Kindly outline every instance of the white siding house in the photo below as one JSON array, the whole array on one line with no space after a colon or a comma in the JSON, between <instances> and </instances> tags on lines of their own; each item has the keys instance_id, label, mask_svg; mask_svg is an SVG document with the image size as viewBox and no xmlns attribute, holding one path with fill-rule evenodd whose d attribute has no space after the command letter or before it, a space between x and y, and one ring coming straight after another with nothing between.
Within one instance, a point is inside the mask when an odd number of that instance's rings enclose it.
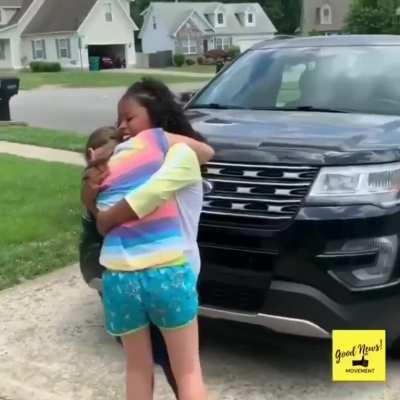
<instances>
[{"instance_id":1,"label":"white siding house","mask_svg":"<svg viewBox=\"0 0 400 400\"><path fill-rule=\"evenodd\" d=\"M142 40L142 48L144 53L153 53L159 51L171 50L175 53L182 53L188 55L202 54L212 49L227 49L233 46L239 47L243 51L263 40L269 39L276 33L276 29L264 11L258 3L222 3L212 2L204 3L178 2L172 3L154 2L143 12L144 22L138 37Z\"/></svg>"},{"instance_id":2,"label":"white siding house","mask_svg":"<svg viewBox=\"0 0 400 400\"><path fill-rule=\"evenodd\" d=\"M65 68L88 68L90 55L104 55L118 57L125 60L127 66L133 66L136 61L136 57L134 41L134 32L137 28L129 14L129 6L130 0L4 0L8 3L13 2L14 13L4 26L0 25L0 68L12 68L17 69L25 67L32 61L38 60L56 62L60 62ZM0 0L0 13L2 9Z\"/></svg>"}]
</instances>

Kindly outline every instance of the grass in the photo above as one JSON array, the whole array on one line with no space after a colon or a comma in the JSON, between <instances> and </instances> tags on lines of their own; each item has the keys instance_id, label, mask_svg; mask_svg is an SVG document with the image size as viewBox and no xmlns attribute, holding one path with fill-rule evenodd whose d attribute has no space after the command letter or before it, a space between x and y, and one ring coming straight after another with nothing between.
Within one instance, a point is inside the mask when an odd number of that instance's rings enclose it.
<instances>
[{"instance_id":1,"label":"grass","mask_svg":"<svg viewBox=\"0 0 400 400\"><path fill-rule=\"evenodd\" d=\"M87 140L86 136L73 133L46 129L20 126L5 126L0 128L0 140L34 145L40 146L81 152L84 148Z\"/></svg>"},{"instance_id":2,"label":"grass","mask_svg":"<svg viewBox=\"0 0 400 400\"><path fill-rule=\"evenodd\" d=\"M0 237L0 290L67 265L77 260L77 246L80 228L80 211L79 192L81 168L55 163L50 163L34 160L28 160L13 156L0 155L0 184L3 189L0 193L0 203L2 207L2 233Z\"/></svg>"},{"instance_id":3,"label":"grass","mask_svg":"<svg viewBox=\"0 0 400 400\"><path fill-rule=\"evenodd\" d=\"M176 71L188 72L199 73L204 73L215 74L216 72L216 66L214 65L201 65L195 64L191 66L185 65L181 67L175 67L167 68L167 70Z\"/></svg>"},{"instance_id":4,"label":"grass","mask_svg":"<svg viewBox=\"0 0 400 400\"><path fill-rule=\"evenodd\" d=\"M21 89L26 90L31 90L46 85L56 85L73 88L108 87L127 87L144 76L142 74L128 73L113 73L70 71L65 71L56 73L41 73L21 72L17 74L21 81ZM147 75L169 84L187 82L200 81L204 81L204 78L198 78L163 75L151 74L153 75ZM15 75L15 72L9 71L2 74L8 76Z\"/></svg>"}]
</instances>

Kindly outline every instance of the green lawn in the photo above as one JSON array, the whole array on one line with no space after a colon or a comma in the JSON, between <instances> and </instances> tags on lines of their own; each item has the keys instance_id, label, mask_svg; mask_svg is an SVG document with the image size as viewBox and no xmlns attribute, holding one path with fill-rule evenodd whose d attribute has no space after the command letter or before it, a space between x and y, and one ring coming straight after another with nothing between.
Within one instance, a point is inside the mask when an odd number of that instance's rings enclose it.
<instances>
[{"instance_id":1,"label":"green lawn","mask_svg":"<svg viewBox=\"0 0 400 400\"><path fill-rule=\"evenodd\" d=\"M44 85L60 85L66 87L126 87L145 76L150 76L146 75L131 73L115 73L67 71L55 73L41 73L21 72L16 75L21 79L21 89L28 90L37 88ZM200 78L184 77L164 75L151 75L154 78L159 79L166 83L177 83L199 81L204 81L204 78ZM15 72L9 71L5 71L2 75L15 75Z\"/></svg>"},{"instance_id":2,"label":"green lawn","mask_svg":"<svg viewBox=\"0 0 400 400\"><path fill-rule=\"evenodd\" d=\"M4 126L0 128L0 140L41 146L74 151L83 151L87 140L86 136L73 133L46 129L20 126Z\"/></svg>"},{"instance_id":3,"label":"green lawn","mask_svg":"<svg viewBox=\"0 0 400 400\"><path fill-rule=\"evenodd\" d=\"M201 65L195 64L191 66L185 65L181 67L175 67L167 68L167 70L198 73L204 73L215 74L216 72L216 66L214 65Z\"/></svg>"},{"instance_id":4,"label":"green lawn","mask_svg":"<svg viewBox=\"0 0 400 400\"><path fill-rule=\"evenodd\" d=\"M80 210L79 193L81 168L55 163L49 163L33 160L28 160L12 156L0 155L0 184L3 190L0 191L1 217L0 254L0 290L37 276L67 265L77 260L77 246L80 228Z\"/></svg>"}]
</instances>

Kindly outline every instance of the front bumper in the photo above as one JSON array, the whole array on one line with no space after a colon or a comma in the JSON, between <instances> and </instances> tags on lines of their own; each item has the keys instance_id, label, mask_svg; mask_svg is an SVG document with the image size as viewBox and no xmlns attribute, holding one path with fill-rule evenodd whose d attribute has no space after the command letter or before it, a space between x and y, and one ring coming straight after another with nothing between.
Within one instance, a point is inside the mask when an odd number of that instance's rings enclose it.
<instances>
[{"instance_id":1,"label":"front bumper","mask_svg":"<svg viewBox=\"0 0 400 400\"><path fill-rule=\"evenodd\" d=\"M290 226L283 232L264 231L261 226L257 227L229 226L203 219L199 238L203 264L200 282L200 293L202 304L201 315L208 317L242 322L262 326L277 332L321 338L330 336L333 329L385 329L389 343L400 336L400 284L400 264L397 258L392 281L382 286L351 290L331 275L319 257L330 241L400 234L400 213L398 209L385 210L370 206L352 207L323 207L303 208Z\"/></svg>"}]
</instances>

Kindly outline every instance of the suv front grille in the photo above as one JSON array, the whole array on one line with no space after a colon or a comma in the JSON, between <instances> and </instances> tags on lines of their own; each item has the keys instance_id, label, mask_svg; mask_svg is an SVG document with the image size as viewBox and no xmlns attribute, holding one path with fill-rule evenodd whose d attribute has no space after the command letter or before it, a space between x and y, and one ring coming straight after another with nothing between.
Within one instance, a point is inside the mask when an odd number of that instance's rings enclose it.
<instances>
[{"instance_id":1,"label":"suv front grille","mask_svg":"<svg viewBox=\"0 0 400 400\"><path fill-rule=\"evenodd\" d=\"M255 224L264 223L278 228L289 223L297 213L318 172L318 168L309 166L292 166L223 163L215 162L208 164L203 176L214 185L211 193L205 195L203 210L203 220L209 220L222 219L229 222L238 223L242 222Z\"/></svg>"}]
</instances>

